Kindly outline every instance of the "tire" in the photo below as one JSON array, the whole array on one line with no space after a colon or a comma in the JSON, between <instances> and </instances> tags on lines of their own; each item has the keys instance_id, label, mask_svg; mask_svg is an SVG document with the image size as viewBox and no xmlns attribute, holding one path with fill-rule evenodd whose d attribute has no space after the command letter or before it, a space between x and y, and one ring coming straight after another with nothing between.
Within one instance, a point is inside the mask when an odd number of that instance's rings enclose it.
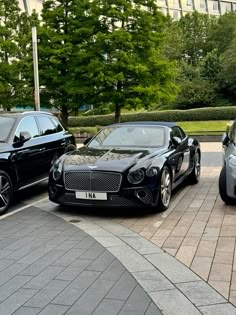
<instances>
[{"instance_id":1,"label":"tire","mask_svg":"<svg viewBox=\"0 0 236 315\"><path fill-rule=\"evenodd\" d=\"M12 181L9 175L4 171L0 171L0 215L4 214L6 212L10 205L12 201L13 195L13 186Z\"/></svg>"},{"instance_id":2,"label":"tire","mask_svg":"<svg viewBox=\"0 0 236 315\"><path fill-rule=\"evenodd\" d=\"M171 199L172 187L171 176L170 171L168 167L164 166L161 173L160 180L159 184L160 184L158 200L157 207L156 211L163 211L167 209L168 209Z\"/></svg>"},{"instance_id":3,"label":"tire","mask_svg":"<svg viewBox=\"0 0 236 315\"><path fill-rule=\"evenodd\" d=\"M227 204L230 204L235 203L235 199L232 198L228 196L226 186L226 167L224 166L221 171L219 178L219 191L221 199Z\"/></svg>"},{"instance_id":4,"label":"tire","mask_svg":"<svg viewBox=\"0 0 236 315\"><path fill-rule=\"evenodd\" d=\"M198 150L195 154L194 159L194 165L193 169L188 178L189 179L189 183L192 184L197 184L199 182L200 178L200 171L201 171L200 156Z\"/></svg>"}]
</instances>

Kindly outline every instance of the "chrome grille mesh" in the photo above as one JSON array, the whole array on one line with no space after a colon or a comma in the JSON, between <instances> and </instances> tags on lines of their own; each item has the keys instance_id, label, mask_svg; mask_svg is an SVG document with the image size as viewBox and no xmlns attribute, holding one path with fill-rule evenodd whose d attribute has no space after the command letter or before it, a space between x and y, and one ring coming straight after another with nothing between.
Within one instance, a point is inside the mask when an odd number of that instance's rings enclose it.
<instances>
[{"instance_id":1,"label":"chrome grille mesh","mask_svg":"<svg viewBox=\"0 0 236 315\"><path fill-rule=\"evenodd\" d=\"M87 172L81 171L75 172L66 172L64 177L65 187L68 190L88 191L101 192L118 192L120 189L122 179L122 175L118 173L107 172L91 171Z\"/></svg>"}]
</instances>

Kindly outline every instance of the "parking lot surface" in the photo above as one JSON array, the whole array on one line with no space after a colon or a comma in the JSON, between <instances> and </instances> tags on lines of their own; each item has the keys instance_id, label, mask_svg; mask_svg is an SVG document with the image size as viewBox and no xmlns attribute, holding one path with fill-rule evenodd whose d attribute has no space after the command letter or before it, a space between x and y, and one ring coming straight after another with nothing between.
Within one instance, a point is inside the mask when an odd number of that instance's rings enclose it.
<instances>
[{"instance_id":1,"label":"parking lot surface","mask_svg":"<svg viewBox=\"0 0 236 315\"><path fill-rule=\"evenodd\" d=\"M129 300L130 295L126 299L108 295L100 296L99 302L92 311L88 306L88 311L82 314L147 314L158 314L159 310L165 314L175 315L182 314L236 314L236 255L235 251L236 231L236 206L227 206L221 201L218 191L218 178L222 162L221 143L202 143L202 174L200 183L193 186L184 186L174 192L170 208L166 212L158 213L116 210L111 213L110 210L102 211L64 207L59 207L48 201L44 190L38 197L24 198L20 205L24 207L35 201L34 207L28 208L1 221L8 220L22 222L21 215L27 219L27 211L31 212L31 218L39 216L45 217L49 221L46 226L55 219L58 223L58 216L64 219L59 225L68 226L79 235L88 235L104 251L95 259L99 261L92 265L101 265L108 266L109 257L121 264L128 278L135 282L134 298ZM44 308L27 304L22 308L27 307L33 313L14 313L19 314L39 314L34 312L37 307L40 314L53 314L54 307L58 314L81 314L71 311L71 305L64 304L59 313L57 303L51 299ZM67 240L52 251L67 251L62 255L77 251L77 245L73 246L77 240ZM59 230L46 231L46 235L39 226L35 236L33 230L22 238L41 236L43 238L52 237L59 237ZM124 308L133 301L137 302L137 297L147 305L146 309L141 311ZM10 243L6 245L3 240L2 246L3 260L9 260L12 254L8 252ZM67 281L70 288L75 279L58 279L54 275L50 281ZM28 276L36 278L36 282L45 277L41 270L39 274ZM19 265L26 263L27 259L22 257L12 263ZM14 238L14 235L2 234L1 239ZM105 312L103 307L113 308L113 313ZM48 283L43 287L29 290L44 290ZM113 304L122 306L118 311ZM73 262L67 257L65 261L70 261L73 269ZM94 270L102 274L106 270ZM40 256L39 261L44 260L44 256ZM29 265L37 262L29 260ZM124 291L121 285L118 291ZM13 314L11 313L2 313L0 307L0 314ZM52 261L50 267L55 267ZM29 302L34 297L30 295ZM81 301L74 304L79 306ZM74 258L80 260L81 256Z\"/></svg>"}]
</instances>

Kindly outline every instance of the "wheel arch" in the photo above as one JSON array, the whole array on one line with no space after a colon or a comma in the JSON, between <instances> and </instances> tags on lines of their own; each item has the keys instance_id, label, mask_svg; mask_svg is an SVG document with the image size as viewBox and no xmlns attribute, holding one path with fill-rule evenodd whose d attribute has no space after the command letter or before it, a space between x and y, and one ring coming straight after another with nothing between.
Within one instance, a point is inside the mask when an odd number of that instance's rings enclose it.
<instances>
[{"instance_id":1,"label":"wheel arch","mask_svg":"<svg viewBox=\"0 0 236 315\"><path fill-rule=\"evenodd\" d=\"M14 189L17 183L17 176L16 172L12 167L9 162L4 160L0 160L0 170L1 170L7 173L10 177L12 181L12 183L14 187Z\"/></svg>"}]
</instances>

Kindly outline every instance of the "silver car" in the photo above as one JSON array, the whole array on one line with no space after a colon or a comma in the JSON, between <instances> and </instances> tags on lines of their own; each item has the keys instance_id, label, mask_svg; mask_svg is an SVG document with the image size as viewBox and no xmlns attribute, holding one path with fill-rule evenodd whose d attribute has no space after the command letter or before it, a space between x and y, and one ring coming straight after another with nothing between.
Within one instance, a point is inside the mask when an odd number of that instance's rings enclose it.
<instances>
[{"instance_id":1,"label":"silver car","mask_svg":"<svg viewBox=\"0 0 236 315\"><path fill-rule=\"evenodd\" d=\"M224 150L223 165L220 175L219 180L219 189L220 195L223 201L228 204L236 203L236 120L235 120L229 130L229 132L225 133L222 139L223 146Z\"/></svg>"}]
</instances>

